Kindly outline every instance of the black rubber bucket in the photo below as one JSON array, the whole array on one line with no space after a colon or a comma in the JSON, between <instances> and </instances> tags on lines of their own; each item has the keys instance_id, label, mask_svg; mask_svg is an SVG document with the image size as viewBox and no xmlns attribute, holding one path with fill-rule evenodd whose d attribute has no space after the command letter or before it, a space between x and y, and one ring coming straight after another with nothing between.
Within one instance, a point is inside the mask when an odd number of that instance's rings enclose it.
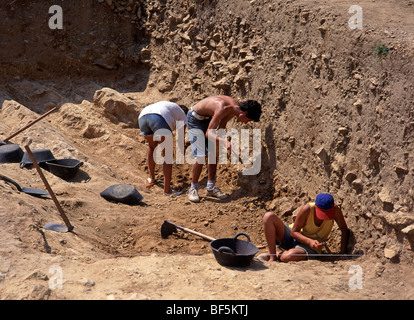
<instances>
[{"instance_id":1,"label":"black rubber bucket","mask_svg":"<svg viewBox=\"0 0 414 320\"><path fill-rule=\"evenodd\" d=\"M36 150L33 150L32 153L36 161L39 165L49 161L52 161L56 160L52 153L49 149L40 149ZM33 165L33 163L30 158L27 152L25 152L20 163L20 168L24 168L24 167Z\"/></svg>"},{"instance_id":2,"label":"black rubber bucket","mask_svg":"<svg viewBox=\"0 0 414 320\"><path fill-rule=\"evenodd\" d=\"M24 153L22 149L18 145L14 144L3 144L5 145L0 145L0 163L20 163Z\"/></svg>"},{"instance_id":3,"label":"black rubber bucket","mask_svg":"<svg viewBox=\"0 0 414 320\"><path fill-rule=\"evenodd\" d=\"M114 202L118 202L130 205L135 205L140 204L144 197L138 192L134 186L126 184L117 184L109 187L100 193L101 197L105 198L106 200Z\"/></svg>"},{"instance_id":4,"label":"black rubber bucket","mask_svg":"<svg viewBox=\"0 0 414 320\"><path fill-rule=\"evenodd\" d=\"M213 251L215 258L219 264L223 266L236 267L244 267L248 266L251 262L253 258L257 253L258 249L255 245L250 242L250 237L245 233L238 233L235 237L231 238L227 238L217 239L211 242L210 246ZM247 238L247 241L241 240L237 238L242 235Z\"/></svg>"},{"instance_id":5,"label":"black rubber bucket","mask_svg":"<svg viewBox=\"0 0 414 320\"><path fill-rule=\"evenodd\" d=\"M79 170L80 166L84 163L76 159L60 159L58 160L50 161L46 162L47 167L48 171L57 176L63 179L68 179L72 178L76 175Z\"/></svg>"}]
</instances>

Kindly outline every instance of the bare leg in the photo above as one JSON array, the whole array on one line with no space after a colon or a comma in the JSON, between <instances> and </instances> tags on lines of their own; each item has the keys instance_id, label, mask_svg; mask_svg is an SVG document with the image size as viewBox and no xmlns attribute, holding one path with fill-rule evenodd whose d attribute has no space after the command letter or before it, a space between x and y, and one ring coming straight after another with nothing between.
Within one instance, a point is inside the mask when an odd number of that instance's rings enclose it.
<instances>
[{"instance_id":1,"label":"bare leg","mask_svg":"<svg viewBox=\"0 0 414 320\"><path fill-rule=\"evenodd\" d=\"M194 184L198 183L200 175L201 175L202 167L203 169L203 164L199 164L197 160L193 165L192 170L192 181Z\"/></svg>"},{"instance_id":2,"label":"bare leg","mask_svg":"<svg viewBox=\"0 0 414 320\"><path fill-rule=\"evenodd\" d=\"M208 171L208 180L213 181L217 180L216 179L217 165L218 164L209 164L207 165Z\"/></svg>"},{"instance_id":3,"label":"bare leg","mask_svg":"<svg viewBox=\"0 0 414 320\"><path fill-rule=\"evenodd\" d=\"M158 141L154 141L153 139L153 135L148 135L150 136L145 136L145 138L147 141L149 145L147 156L148 165L150 178L153 181L155 181L155 163L153 155L154 155L154 151L157 145L158 145Z\"/></svg>"},{"instance_id":4,"label":"bare leg","mask_svg":"<svg viewBox=\"0 0 414 320\"><path fill-rule=\"evenodd\" d=\"M265 237L268 245L270 258L269 261L276 261L276 242L281 243L283 239L284 235L285 229L284 225L280 218L276 216L273 212L267 212L263 218L263 222Z\"/></svg>"},{"instance_id":5,"label":"bare leg","mask_svg":"<svg viewBox=\"0 0 414 320\"><path fill-rule=\"evenodd\" d=\"M285 262L298 261L307 259L307 256L304 250L299 248L294 248L287 251L284 251L280 258L280 261Z\"/></svg>"},{"instance_id":6,"label":"bare leg","mask_svg":"<svg viewBox=\"0 0 414 320\"><path fill-rule=\"evenodd\" d=\"M172 170L172 164L168 164L164 162L163 165L164 183L164 193L169 194L172 192L170 184L171 184Z\"/></svg>"}]
</instances>

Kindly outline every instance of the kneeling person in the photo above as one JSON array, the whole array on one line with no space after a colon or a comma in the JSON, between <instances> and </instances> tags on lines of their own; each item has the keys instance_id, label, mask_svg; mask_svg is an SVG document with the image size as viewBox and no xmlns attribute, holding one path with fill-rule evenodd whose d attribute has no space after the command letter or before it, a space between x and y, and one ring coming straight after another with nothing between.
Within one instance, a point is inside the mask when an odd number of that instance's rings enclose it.
<instances>
[{"instance_id":1,"label":"kneeling person","mask_svg":"<svg viewBox=\"0 0 414 320\"><path fill-rule=\"evenodd\" d=\"M341 254L346 253L348 238L348 228L341 209L335 205L333 195L326 193L322 193L317 195L314 203L308 203L302 207L296 218L292 228L283 223L283 221L272 212L267 212L263 219L265 235L269 250L269 261L274 261L278 260L284 262L303 260L307 259L307 254L316 254L321 253L321 242L326 242L331 232L335 220L341 232ZM276 245L286 251L276 253Z\"/></svg>"}]
</instances>

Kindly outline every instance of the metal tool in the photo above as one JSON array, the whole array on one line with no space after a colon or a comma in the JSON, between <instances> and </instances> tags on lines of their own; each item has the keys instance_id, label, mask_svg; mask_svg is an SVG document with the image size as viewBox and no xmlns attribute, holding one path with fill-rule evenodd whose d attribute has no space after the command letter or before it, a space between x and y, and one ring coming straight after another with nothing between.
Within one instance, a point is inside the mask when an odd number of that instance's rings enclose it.
<instances>
[{"instance_id":1,"label":"metal tool","mask_svg":"<svg viewBox=\"0 0 414 320\"><path fill-rule=\"evenodd\" d=\"M327 246L326 242L324 242L320 236L316 233L315 234L320 242L320 244L324 246L324 247L330 255L332 253L328 246Z\"/></svg>"},{"instance_id":2,"label":"metal tool","mask_svg":"<svg viewBox=\"0 0 414 320\"><path fill-rule=\"evenodd\" d=\"M217 240L216 239L206 235L184 227L178 225L174 223L167 220L164 220L164 222L161 227L161 234L162 238L166 239L170 235L174 233L179 229L185 232L187 232L201 237L206 240L211 241ZM262 249L267 247L266 246L257 246L258 249Z\"/></svg>"},{"instance_id":3,"label":"metal tool","mask_svg":"<svg viewBox=\"0 0 414 320\"><path fill-rule=\"evenodd\" d=\"M11 179L3 175L0 175L0 179L1 179L14 185L18 190L18 191L23 192L32 196L37 196L37 197L50 195L49 194L47 191L46 191L38 189L26 188L22 188L18 183Z\"/></svg>"},{"instance_id":4,"label":"metal tool","mask_svg":"<svg viewBox=\"0 0 414 320\"><path fill-rule=\"evenodd\" d=\"M208 236L190 229L185 228L167 220L164 220L164 222L161 227L161 234L162 238L166 239L170 235L177 231L177 229L179 229L185 232L191 233L195 235L199 236L206 240L211 241L216 240L213 238Z\"/></svg>"}]
</instances>

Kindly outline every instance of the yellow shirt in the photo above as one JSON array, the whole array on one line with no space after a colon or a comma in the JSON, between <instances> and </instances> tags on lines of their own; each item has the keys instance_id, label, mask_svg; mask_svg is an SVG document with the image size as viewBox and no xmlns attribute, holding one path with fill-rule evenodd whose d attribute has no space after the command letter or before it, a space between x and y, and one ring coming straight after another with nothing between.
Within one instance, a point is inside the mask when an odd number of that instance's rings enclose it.
<instances>
[{"instance_id":1,"label":"yellow shirt","mask_svg":"<svg viewBox=\"0 0 414 320\"><path fill-rule=\"evenodd\" d=\"M314 219L315 213L315 203L309 203L310 207L310 212L304 227L302 228L301 233L305 236L312 239L319 241L321 240L316 235L317 233L322 240L324 243L328 238L332 229L334 222L334 220L324 220L320 226L316 226ZM289 227L293 228L293 224Z\"/></svg>"}]
</instances>

